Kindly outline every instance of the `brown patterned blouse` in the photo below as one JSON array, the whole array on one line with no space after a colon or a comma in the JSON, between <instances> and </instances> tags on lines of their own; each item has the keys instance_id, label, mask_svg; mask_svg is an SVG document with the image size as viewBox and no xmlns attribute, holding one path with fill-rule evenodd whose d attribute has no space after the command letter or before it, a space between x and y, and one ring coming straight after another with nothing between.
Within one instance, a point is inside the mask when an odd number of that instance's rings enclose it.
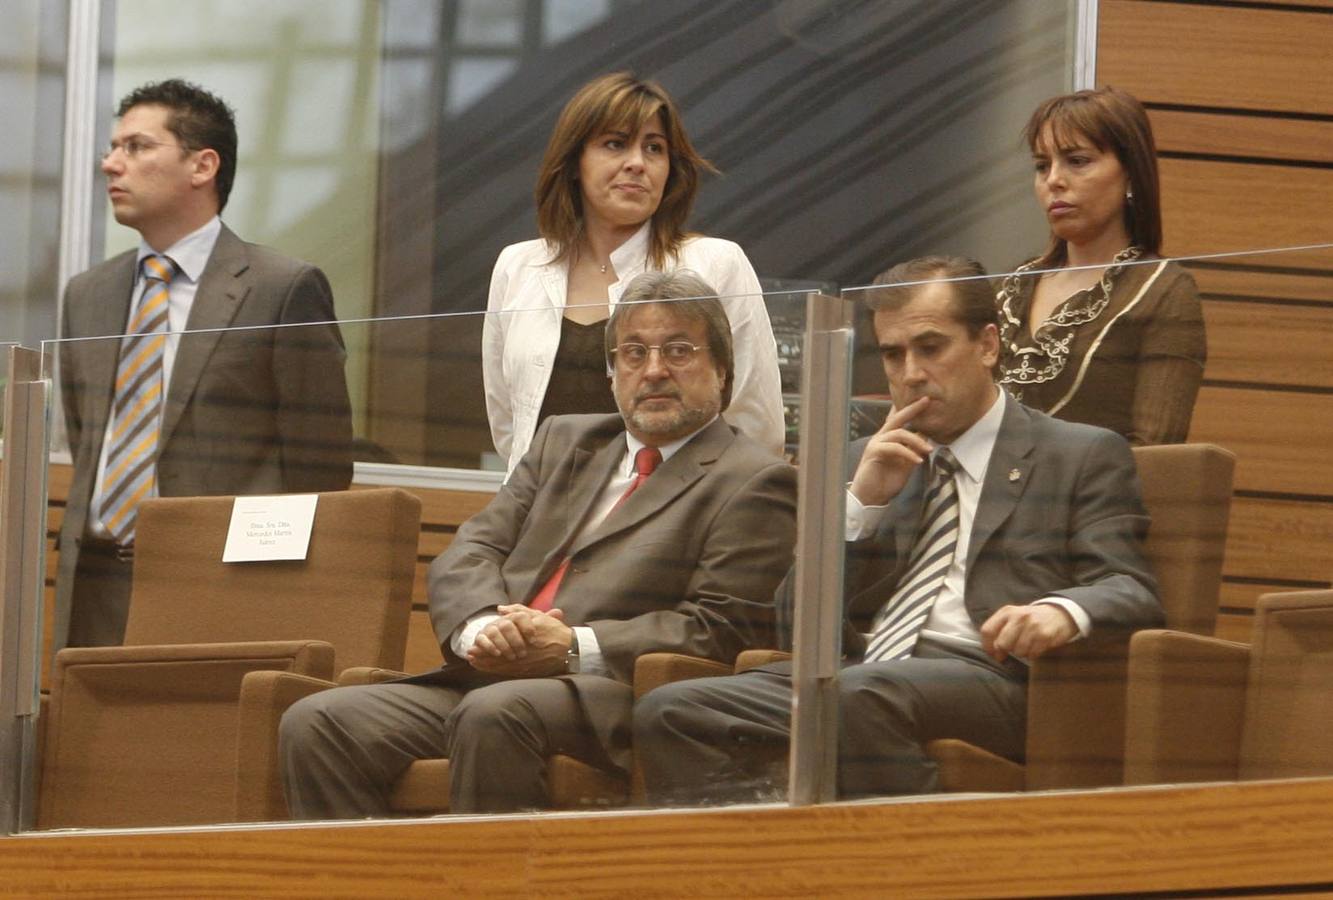
<instances>
[{"instance_id":1,"label":"brown patterned blouse","mask_svg":"<svg viewBox=\"0 0 1333 900\"><path fill-rule=\"evenodd\" d=\"M1033 337L1026 322L1038 276L1022 277L1037 261L1029 262L1005 279L998 293L1001 345L1001 384L1019 401L1062 419L1101 426L1120 433L1135 445L1185 442L1206 358L1206 341L1200 300L1193 278L1176 263L1153 259L1138 261L1142 254L1133 246L1117 255L1099 283L1059 303Z\"/></svg>"}]
</instances>

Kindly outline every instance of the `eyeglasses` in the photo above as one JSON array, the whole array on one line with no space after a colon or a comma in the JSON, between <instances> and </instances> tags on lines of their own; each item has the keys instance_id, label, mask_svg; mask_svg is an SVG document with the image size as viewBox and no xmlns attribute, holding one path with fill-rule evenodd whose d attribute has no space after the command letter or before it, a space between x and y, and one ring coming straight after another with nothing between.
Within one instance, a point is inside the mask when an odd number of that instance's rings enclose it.
<instances>
[{"instance_id":1,"label":"eyeglasses","mask_svg":"<svg viewBox=\"0 0 1333 900\"><path fill-rule=\"evenodd\" d=\"M687 341L672 341L659 345L647 345L635 342L621 343L612 350L615 360L628 369L633 370L641 368L648 362L651 353L654 349L659 352L664 363L671 368L682 368L690 364L699 350L707 349L707 345L695 345Z\"/></svg>"},{"instance_id":2,"label":"eyeglasses","mask_svg":"<svg viewBox=\"0 0 1333 900\"><path fill-rule=\"evenodd\" d=\"M183 149L189 149L181 145L166 141L159 141L147 137L135 135L120 141L112 140L101 156L103 162L111 157L117 150L121 150L127 158L134 159L143 153L161 146L177 146Z\"/></svg>"}]
</instances>

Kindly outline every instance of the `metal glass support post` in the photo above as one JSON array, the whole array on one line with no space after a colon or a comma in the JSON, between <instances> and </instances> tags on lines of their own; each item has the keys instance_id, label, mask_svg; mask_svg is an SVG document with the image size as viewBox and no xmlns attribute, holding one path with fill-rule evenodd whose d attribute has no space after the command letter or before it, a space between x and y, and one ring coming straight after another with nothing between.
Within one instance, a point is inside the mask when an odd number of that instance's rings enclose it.
<instances>
[{"instance_id":1,"label":"metal glass support post","mask_svg":"<svg viewBox=\"0 0 1333 900\"><path fill-rule=\"evenodd\" d=\"M33 781L38 685L46 505L45 498L46 415L48 386L43 377L41 353L27 348L12 347L8 359L8 381L4 399L4 464L0 484L0 518L4 519L0 539L0 834L10 834L33 827L35 790Z\"/></svg>"},{"instance_id":2,"label":"metal glass support post","mask_svg":"<svg viewBox=\"0 0 1333 900\"><path fill-rule=\"evenodd\" d=\"M1074 11L1075 31L1073 54L1072 90L1093 89L1096 85L1096 68L1099 4L1098 0L1076 0L1076 7Z\"/></svg>"},{"instance_id":3,"label":"metal glass support post","mask_svg":"<svg viewBox=\"0 0 1333 900\"><path fill-rule=\"evenodd\" d=\"M837 768L837 682L841 648L845 468L853 336L851 327L853 304L838 297L812 293L808 298L801 391L798 533L795 570L792 735L789 777L789 800L792 805L806 805L836 800Z\"/></svg>"}]
</instances>

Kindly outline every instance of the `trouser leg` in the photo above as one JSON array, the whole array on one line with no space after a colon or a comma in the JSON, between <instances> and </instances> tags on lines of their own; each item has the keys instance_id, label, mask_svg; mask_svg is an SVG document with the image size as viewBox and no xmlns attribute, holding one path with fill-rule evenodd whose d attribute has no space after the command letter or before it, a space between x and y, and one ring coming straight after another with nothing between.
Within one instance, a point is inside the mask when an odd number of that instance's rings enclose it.
<instances>
[{"instance_id":1,"label":"trouser leg","mask_svg":"<svg viewBox=\"0 0 1333 900\"><path fill-rule=\"evenodd\" d=\"M447 719L464 695L460 690L442 686L389 683L332 689L303 698L284 714L279 731L279 756L287 805L294 819L378 817L392 814L387 801L395 782L415 759L440 758L448 756Z\"/></svg>"},{"instance_id":2,"label":"trouser leg","mask_svg":"<svg viewBox=\"0 0 1333 900\"><path fill-rule=\"evenodd\" d=\"M572 756L604 769L613 767L585 716L572 683L562 678L508 680L471 690L453 712L447 724L451 765L451 810L457 812L499 812L548 807L549 803L546 782L547 758L557 753ZM596 714L611 730L628 727L633 694L628 685L617 685L599 690Z\"/></svg>"},{"instance_id":3,"label":"trouser leg","mask_svg":"<svg viewBox=\"0 0 1333 900\"><path fill-rule=\"evenodd\" d=\"M930 650L932 657L847 666L839 673L839 793L843 798L936 791L936 767L924 752L924 744L937 738L956 737L1012 759L1022 758L1026 715L1026 690L1024 682L989 665ZM669 684L642 698L635 708L635 749L642 766L649 800L654 803L693 803L780 798L790 732L791 687L789 669L775 666L773 670Z\"/></svg>"},{"instance_id":4,"label":"trouser leg","mask_svg":"<svg viewBox=\"0 0 1333 900\"><path fill-rule=\"evenodd\" d=\"M634 709L634 749L643 771L648 802L656 805L736 802L781 799L790 722L791 689L789 676L756 670L733 676L696 679L665 685L640 698Z\"/></svg>"},{"instance_id":5,"label":"trouser leg","mask_svg":"<svg viewBox=\"0 0 1333 900\"><path fill-rule=\"evenodd\" d=\"M924 745L935 738L958 738L1014 760L1022 757L1025 731L1026 691L1024 683L987 666L962 659L914 657L906 660L858 664L841 670L839 684L839 796L844 798L932 792L938 789L937 765L925 754Z\"/></svg>"},{"instance_id":6,"label":"trouser leg","mask_svg":"<svg viewBox=\"0 0 1333 900\"><path fill-rule=\"evenodd\" d=\"M70 596L70 605L67 637L64 645L74 647L105 646L117 646L123 643L129 608L132 583L132 562L119 560L113 552L82 550L79 555Z\"/></svg>"}]
</instances>

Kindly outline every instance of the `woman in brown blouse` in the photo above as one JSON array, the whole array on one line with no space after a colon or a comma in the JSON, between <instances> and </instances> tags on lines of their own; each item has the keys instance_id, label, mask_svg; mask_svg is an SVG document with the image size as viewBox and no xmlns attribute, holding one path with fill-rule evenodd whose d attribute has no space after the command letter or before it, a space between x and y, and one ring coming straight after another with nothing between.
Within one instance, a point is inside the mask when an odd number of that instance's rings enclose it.
<instances>
[{"instance_id":1,"label":"woman in brown blouse","mask_svg":"<svg viewBox=\"0 0 1333 900\"><path fill-rule=\"evenodd\" d=\"M1048 220L1052 236L1045 254L1006 277L998 294L1002 340L1001 383L1023 403L1064 419L1102 426L1120 433L1137 445L1185 441L1207 353L1198 291L1191 276L1176 264L1159 259L1162 236L1155 144L1143 105L1130 95L1110 87L1054 97L1039 106L1026 126L1025 137L1035 158L1035 194Z\"/></svg>"}]
</instances>

